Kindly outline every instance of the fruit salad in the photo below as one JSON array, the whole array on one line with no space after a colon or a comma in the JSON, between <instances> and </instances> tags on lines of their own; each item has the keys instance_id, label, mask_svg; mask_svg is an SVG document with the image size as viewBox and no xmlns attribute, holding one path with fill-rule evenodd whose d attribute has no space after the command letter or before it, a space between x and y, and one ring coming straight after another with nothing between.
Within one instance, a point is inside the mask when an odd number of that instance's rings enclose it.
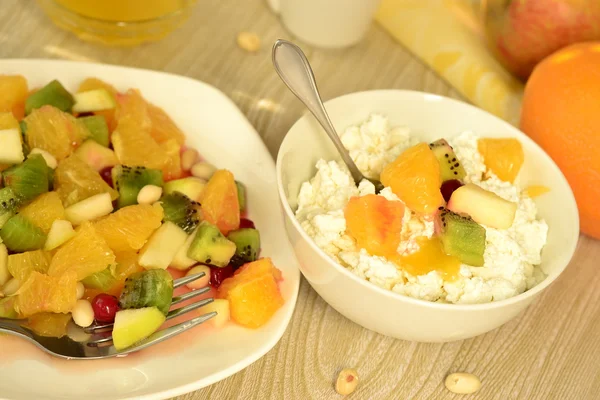
<instances>
[{"instance_id":1,"label":"fruit salad","mask_svg":"<svg viewBox=\"0 0 600 400\"><path fill-rule=\"evenodd\" d=\"M174 295L173 277L202 273L204 277L187 285L190 291L210 286L209 296L215 301L199 309L200 315L214 311L218 314L208 322L217 328L230 321L248 328L257 328L267 323L284 302L278 286L283 276L269 258L260 257L260 233L252 221L246 218L246 189L229 170L217 168L201 159L197 151L186 147L184 134L163 110L147 101L136 88L121 93L109 84L92 77L83 81L76 93L70 93L57 79L31 91L23 76L0 76L0 95L5 99L0 113L0 317L26 319L29 327L41 335L63 336L71 322L81 327L114 322L113 341L117 350L124 349L149 336L164 324Z\"/></svg>"},{"instance_id":2,"label":"fruit salad","mask_svg":"<svg viewBox=\"0 0 600 400\"><path fill-rule=\"evenodd\" d=\"M390 127L386 116L372 115L362 124L348 128L341 135L341 140L360 169L366 176L380 180L385 188L377 194L372 183L364 179L357 187L344 163L319 159L315 176L300 187L296 215L304 230L333 259L352 272L376 285L400 294L432 302L470 304L503 300L520 294L542 281L546 276L540 267L542 250L546 242L548 226L538 215L533 198L549 190L541 185L523 188L519 185L519 172L524 161L524 153L520 142L512 138L485 138L468 131L453 137L439 138L431 143L420 141L405 127Z\"/></svg>"}]
</instances>

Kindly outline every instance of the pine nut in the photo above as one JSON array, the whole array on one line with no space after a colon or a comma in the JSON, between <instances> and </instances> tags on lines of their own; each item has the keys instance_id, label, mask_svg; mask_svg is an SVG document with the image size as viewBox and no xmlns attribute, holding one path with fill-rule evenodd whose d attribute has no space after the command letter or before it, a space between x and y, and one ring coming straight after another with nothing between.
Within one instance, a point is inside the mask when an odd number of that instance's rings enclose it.
<instances>
[{"instance_id":1,"label":"pine nut","mask_svg":"<svg viewBox=\"0 0 600 400\"><path fill-rule=\"evenodd\" d=\"M352 393L356 388L358 384L358 378L357 371L353 369L343 369L338 376L335 386L335 390L342 395L347 395Z\"/></svg>"},{"instance_id":2,"label":"pine nut","mask_svg":"<svg viewBox=\"0 0 600 400\"><path fill-rule=\"evenodd\" d=\"M6 282L2 288L2 293L3 291L4 296L11 296L15 294L18 290L20 288L21 282L15 278L13 278Z\"/></svg>"},{"instance_id":3,"label":"pine nut","mask_svg":"<svg viewBox=\"0 0 600 400\"><path fill-rule=\"evenodd\" d=\"M207 181L210 179L216 170L216 169L212 164L205 162L199 162L192 166L191 171L192 175L199 178L203 179Z\"/></svg>"},{"instance_id":4,"label":"pine nut","mask_svg":"<svg viewBox=\"0 0 600 400\"><path fill-rule=\"evenodd\" d=\"M138 204L153 204L161 198L162 194L162 188L158 186L152 185L147 185L142 188L138 194L137 199Z\"/></svg>"},{"instance_id":5,"label":"pine nut","mask_svg":"<svg viewBox=\"0 0 600 400\"><path fill-rule=\"evenodd\" d=\"M460 394L469 394L477 392L481 388L481 383L479 379L475 375L468 373L453 373L448 375L445 381L445 385L447 389L453 393Z\"/></svg>"},{"instance_id":6,"label":"pine nut","mask_svg":"<svg viewBox=\"0 0 600 400\"><path fill-rule=\"evenodd\" d=\"M189 283L185 286L193 290L202 288L208 286L210 278L210 268L204 265L200 265L190 269L186 274L186 276L197 274L204 272L205 276Z\"/></svg>"},{"instance_id":7,"label":"pine nut","mask_svg":"<svg viewBox=\"0 0 600 400\"><path fill-rule=\"evenodd\" d=\"M258 35L254 33L250 32L240 32L237 37L237 43L240 48L248 52L257 52L261 47L261 41Z\"/></svg>"},{"instance_id":8,"label":"pine nut","mask_svg":"<svg viewBox=\"0 0 600 400\"><path fill-rule=\"evenodd\" d=\"M90 302L86 300L81 299L76 302L75 306L72 311L72 317L74 322L79 326L84 328L89 326L93 323L94 319L94 313Z\"/></svg>"},{"instance_id":9,"label":"pine nut","mask_svg":"<svg viewBox=\"0 0 600 400\"><path fill-rule=\"evenodd\" d=\"M77 282L77 298L78 300L82 298L84 294L85 290L85 289L84 285L81 282Z\"/></svg>"},{"instance_id":10,"label":"pine nut","mask_svg":"<svg viewBox=\"0 0 600 400\"><path fill-rule=\"evenodd\" d=\"M182 169L186 170L190 170L194 164L196 164L197 161L199 157L199 154L197 150L193 149L186 149L181 156L181 165Z\"/></svg>"}]
</instances>

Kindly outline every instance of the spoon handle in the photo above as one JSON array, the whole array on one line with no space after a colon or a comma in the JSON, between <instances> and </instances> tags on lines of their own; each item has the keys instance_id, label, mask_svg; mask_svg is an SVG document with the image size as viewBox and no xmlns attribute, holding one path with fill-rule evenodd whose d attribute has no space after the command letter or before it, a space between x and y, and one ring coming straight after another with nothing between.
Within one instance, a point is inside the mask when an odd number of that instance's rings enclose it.
<instances>
[{"instance_id":1,"label":"spoon handle","mask_svg":"<svg viewBox=\"0 0 600 400\"><path fill-rule=\"evenodd\" d=\"M305 55L299 47L287 41L279 39L274 43L272 54L272 60L276 71L283 81L297 98L302 101L324 129L327 134L334 144L351 174L357 186L364 177L357 167L344 146L334 128L321 100L315 80L313 72Z\"/></svg>"}]
</instances>

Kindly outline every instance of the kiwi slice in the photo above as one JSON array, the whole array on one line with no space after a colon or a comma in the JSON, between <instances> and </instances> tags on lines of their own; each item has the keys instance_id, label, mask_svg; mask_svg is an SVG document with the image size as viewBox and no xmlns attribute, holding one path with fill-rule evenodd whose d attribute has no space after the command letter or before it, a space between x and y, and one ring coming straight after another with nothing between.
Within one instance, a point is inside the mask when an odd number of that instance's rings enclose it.
<instances>
[{"instance_id":1,"label":"kiwi slice","mask_svg":"<svg viewBox=\"0 0 600 400\"><path fill-rule=\"evenodd\" d=\"M237 191L239 206L240 212L245 212L246 208L246 191L245 187L241 182L237 181L235 181L236 187L237 187Z\"/></svg>"},{"instance_id":2,"label":"kiwi slice","mask_svg":"<svg viewBox=\"0 0 600 400\"><path fill-rule=\"evenodd\" d=\"M194 230L198 224L200 219L200 204L190 199L186 196L178 192L164 195L160 200L164 213L163 221L168 221L172 222L184 230L188 234Z\"/></svg>"},{"instance_id":3,"label":"kiwi slice","mask_svg":"<svg viewBox=\"0 0 600 400\"><path fill-rule=\"evenodd\" d=\"M132 274L125 280L125 284L119 300L119 305L120 309L136 309L148 307L156 307L165 315L167 314L171 305L173 293L173 279L168 271L160 269L153 269Z\"/></svg>"},{"instance_id":4,"label":"kiwi slice","mask_svg":"<svg viewBox=\"0 0 600 400\"><path fill-rule=\"evenodd\" d=\"M0 237L7 248L14 252L22 252L36 250L42 248L46 240L46 236L42 230L20 215L16 214L9 219L0 230Z\"/></svg>"},{"instance_id":5,"label":"kiwi slice","mask_svg":"<svg viewBox=\"0 0 600 400\"><path fill-rule=\"evenodd\" d=\"M37 153L29 157L22 163L5 170L2 174L5 186L11 188L19 199L23 202L27 202L44 193L49 191L49 178L48 173L49 169L43 157Z\"/></svg>"},{"instance_id":6,"label":"kiwi slice","mask_svg":"<svg viewBox=\"0 0 600 400\"><path fill-rule=\"evenodd\" d=\"M258 229L248 228L244 228L229 232L226 238L235 243L236 247L235 255L231 259L230 263L236 268L246 263L257 260L260 247L260 235Z\"/></svg>"},{"instance_id":7,"label":"kiwi slice","mask_svg":"<svg viewBox=\"0 0 600 400\"><path fill-rule=\"evenodd\" d=\"M205 221L200 223L187 254L190 258L205 264L213 265L219 267L223 267L227 266L234 255L237 247L232 241L223 236L217 227Z\"/></svg>"},{"instance_id":8,"label":"kiwi slice","mask_svg":"<svg viewBox=\"0 0 600 400\"><path fill-rule=\"evenodd\" d=\"M140 166L136 167L132 167L124 165L117 165L112 170L113 187L119 192L119 195L117 207L120 208L131 205L137 204L137 197L141 189L147 185L153 185L162 187L163 183L163 176L161 170L152 169L148 169Z\"/></svg>"},{"instance_id":9,"label":"kiwi slice","mask_svg":"<svg viewBox=\"0 0 600 400\"><path fill-rule=\"evenodd\" d=\"M111 266L105 269L88 276L81 281L85 287L90 288L97 289L103 291L107 291L113 287L117 282L117 280L113 274Z\"/></svg>"},{"instance_id":10,"label":"kiwi slice","mask_svg":"<svg viewBox=\"0 0 600 400\"><path fill-rule=\"evenodd\" d=\"M451 179L462 180L467 176L464 168L458 159L453 149L445 139L440 139L428 145L433 152L439 162L442 181L453 180Z\"/></svg>"},{"instance_id":11,"label":"kiwi slice","mask_svg":"<svg viewBox=\"0 0 600 400\"><path fill-rule=\"evenodd\" d=\"M440 224L441 232L440 237L445 253L457 257L462 263L474 266L483 266L484 262L484 255L486 244L486 232L484 227L478 224L469 217L463 216L443 208L440 212Z\"/></svg>"},{"instance_id":12,"label":"kiwi slice","mask_svg":"<svg viewBox=\"0 0 600 400\"><path fill-rule=\"evenodd\" d=\"M65 112L70 112L74 103L74 98L64 87L59 81L54 80L28 97L25 102L25 111L26 115L30 114L33 110L41 107L45 105L51 105Z\"/></svg>"},{"instance_id":13,"label":"kiwi slice","mask_svg":"<svg viewBox=\"0 0 600 400\"><path fill-rule=\"evenodd\" d=\"M14 215L20 204L20 200L19 199L14 192L9 186L4 188L0 189L0 228Z\"/></svg>"},{"instance_id":14,"label":"kiwi slice","mask_svg":"<svg viewBox=\"0 0 600 400\"><path fill-rule=\"evenodd\" d=\"M94 140L99 144L105 147L109 147L109 132L108 127L106 121L104 117L100 115L94 115L79 118L84 124L90 133L90 139Z\"/></svg>"}]
</instances>

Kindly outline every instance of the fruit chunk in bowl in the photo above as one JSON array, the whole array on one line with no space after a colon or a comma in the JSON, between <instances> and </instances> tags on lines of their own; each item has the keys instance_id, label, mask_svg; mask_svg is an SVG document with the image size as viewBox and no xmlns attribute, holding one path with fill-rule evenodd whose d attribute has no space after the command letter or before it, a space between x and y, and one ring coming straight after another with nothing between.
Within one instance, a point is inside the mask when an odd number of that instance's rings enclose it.
<instances>
[{"instance_id":1,"label":"fruit chunk in bowl","mask_svg":"<svg viewBox=\"0 0 600 400\"><path fill-rule=\"evenodd\" d=\"M418 92L388 90L355 93L335 99L326 104L335 126L358 166L367 176L380 179L387 187L377 196L366 183L356 186L339 161L339 156L322 131L311 117L303 117L289 131L281 147L277 163L280 196L287 220L287 232L301 264L301 270L313 288L340 313L369 329L401 339L431 342L458 340L486 332L508 321L524 308L563 271L574 251L578 235L576 208L567 183L555 164L528 138L506 123L480 110L457 101ZM543 219L548 227L547 236L533 246L530 259L521 258L524 249L520 248L510 263L529 275L531 268L522 264L540 265L533 269L531 288L527 290L528 279L509 280L513 274L500 261L496 272L506 272L505 279L496 279L495 290L473 291L469 285L478 281L485 290L486 279L503 277L486 275L486 253L491 253L490 238L508 236L509 231L486 220L477 221L464 210L449 210L447 201L459 208L462 201L452 202L452 196L464 187L469 197L473 193L467 185L472 183L495 195L484 199L498 205L496 196L504 202L518 203L523 194L510 182L492 179L480 154L477 137L495 139L516 139L520 142L524 156L516 184L524 189L532 185L545 186L551 190L536 199L522 203L537 206L539 218L530 219L541 228ZM385 224L370 224L369 229L383 225L386 230L373 229L379 236L369 236L360 248L348 228L363 217L376 215L381 211L345 214L345 209L353 197L362 198L369 195L382 197L389 203L399 203L404 207L399 238L391 220ZM388 255L374 255L366 248L373 238L399 244L394 253L393 245L385 246ZM451 146L465 177L449 152L436 150L447 145ZM511 218L508 207L501 212L500 222ZM423 172L434 175L432 179L414 178ZM514 222L523 215L517 206ZM378 114L387 118L369 118L369 114ZM527 241L540 235L520 236ZM359 297L362 307L352 306ZM476 203L471 211L474 215L479 208ZM498 189L488 184L498 182ZM475 153L480 160L474 164ZM563 212L555 213L557 205ZM467 269L472 275L463 276Z\"/></svg>"},{"instance_id":2,"label":"fruit chunk in bowl","mask_svg":"<svg viewBox=\"0 0 600 400\"><path fill-rule=\"evenodd\" d=\"M282 277L275 265L270 272L242 279L243 271L254 271L263 263L271 261L260 254L260 232L244 217L247 212L244 186L230 171L217 168L201 160L197 151L186 147L184 134L164 111L148 102L134 88L121 93L105 82L92 78L82 81L78 93L72 94L55 80L29 93L25 78L2 76L4 96L15 100L8 111L0 115L0 132L10 139L0 155L2 186L0 190L0 282L2 293L0 316L7 318L27 318L31 328L44 334L63 336L70 320L83 327L96 323L116 322L113 333L115 348L123 349L150 335L163 325L173 294L173 277L188 273L196 266L204 266L206 277L204 283L212 288L207 296L216 297L219 286L226 283L235 297L224 295L212 306L200 309L201 313L216 311L218 315L210 324L221 327L229 321L248 328L259 328L269 321L284 302L278 287ZM248 291L243 286L253 287L252 297L263 302L247 304ZM271 284L268 288L252 286L254 277ZM191 175L198 165L203 166L201 177Z\"/></svg>"}]
</instances>

